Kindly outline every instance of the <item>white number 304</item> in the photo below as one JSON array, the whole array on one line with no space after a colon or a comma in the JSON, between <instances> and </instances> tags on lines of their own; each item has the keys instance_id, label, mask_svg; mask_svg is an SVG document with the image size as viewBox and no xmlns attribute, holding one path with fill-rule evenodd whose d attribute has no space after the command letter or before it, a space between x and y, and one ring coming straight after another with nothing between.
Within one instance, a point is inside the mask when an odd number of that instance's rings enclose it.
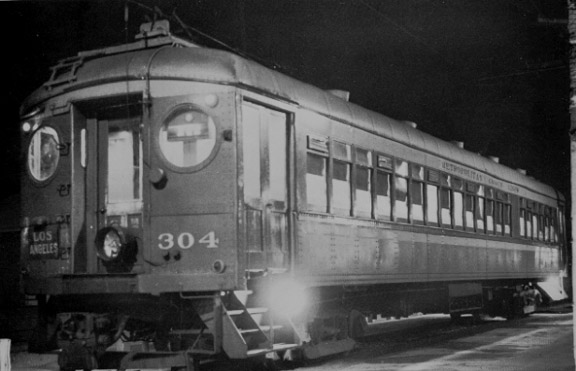
<instances>
[{"instance_id":1,"label":"white number 304","mask_svg":"<svg viewBox=\"0 0 576 371\"><path fill-rule=\"evenodd\" d=\"M175 237L172 233L163 233L158 236L159 243L158 247L163 250L168 250L176 245L182 249L189 249L196 243L195 239L192 233L184 232ZM201 238L197 242L205 245L206 248L218 248L219 240L216 236L214 231L210 231L210 232Z\"/></svg>"}]
</instances>

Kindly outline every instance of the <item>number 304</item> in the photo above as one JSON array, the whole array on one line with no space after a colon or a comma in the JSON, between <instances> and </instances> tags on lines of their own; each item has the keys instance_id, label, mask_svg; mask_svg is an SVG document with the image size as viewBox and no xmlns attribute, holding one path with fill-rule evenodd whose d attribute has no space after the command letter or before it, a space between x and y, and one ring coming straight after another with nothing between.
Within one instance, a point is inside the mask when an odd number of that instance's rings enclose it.
<instances>
[{"instance_id":1,"label":"number 304","mask_svg":"<svg viewBox=\"0 0 576 371\"><path fill-rule=\"evenodd\" d=\"M210 231L210 232L198 240L196 242L194 235L188 232L183 232L176 236L171 233L163 233L158 236L159 244L158 242L158 247L163 250L168 250L175 246L177 246L182 249L189 249L193 247L197 243L205 245L206 248L218 248L219 240L215 235L214 231Z\"/></svg>"}]
</instances>

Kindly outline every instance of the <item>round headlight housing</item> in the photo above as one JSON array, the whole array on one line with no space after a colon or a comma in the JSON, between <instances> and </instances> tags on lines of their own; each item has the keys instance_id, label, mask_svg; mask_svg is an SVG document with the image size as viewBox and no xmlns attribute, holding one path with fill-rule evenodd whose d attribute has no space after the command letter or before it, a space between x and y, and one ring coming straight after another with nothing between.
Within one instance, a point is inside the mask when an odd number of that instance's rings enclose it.
<instances>
[{"instance_id":1,"label":"round headlight housing","mask_svg":"<svg viewBox=\"0 0 576 371\"><path fill-rule=\"evenodd\" d=\"M122 237L118 230L112 227L107 227L100 231L96 238L96 244L98 256L103 260L107 261L111 261L119 258L121 252L125 244Z\"/></svg>"},{"instance_id":2,"label":"round headlight housing","mask_svg":"<svg viewBox=\"0 0 576 371\"><path fill-rule=\"evenodd\" d=\"M137 250L136 241L124 232L121 227L108 226L98 231L95 240L95 245L98 257L102 260L103 264L109 272L129 272L136 261Z\"/></svg>"},{"instance_id":3,"label":"round headlight housing","mask_svg":"<svg viewBox=\"0 0 576 371\"><path fill-rule=\"evenodd\" d=\"M210 115L194 106L189 104L185 104L177 107L171 111L164 121L160 129L158 141L161 153L172 168L186 170L193 170L203 167L215 155L217 144L217 129L213 119Z\"/></svg>"},{"instance_id":4,"label":"round headlight housing","mask_svg":"<svg viewBox=\"0 0 576 371\"><path fill-rule=\"evenodd\" d=\"M39 182L43 182L49 179L55 174L59 161L60 154L59 147L59 136L57 132L53 127L47 126L43 126L34 132L29 143L27 154L27 165L29 173L33 179Z\"/></svg>"}]
</instances>

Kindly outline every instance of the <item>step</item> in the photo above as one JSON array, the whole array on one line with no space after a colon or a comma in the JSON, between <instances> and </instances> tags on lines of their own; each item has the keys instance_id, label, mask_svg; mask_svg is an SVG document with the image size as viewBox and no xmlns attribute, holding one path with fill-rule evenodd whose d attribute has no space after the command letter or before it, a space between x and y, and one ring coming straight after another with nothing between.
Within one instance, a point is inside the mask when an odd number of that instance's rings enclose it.
<instances>
[{"instance_id":1,"label":"step","mask_svg":"<svg viewBox=\"0 0 576 371\"><path fill-rule=\"evenodd\" d=\"M174 330L170 330L169 334L172 335L197 335L201 333L205 334L209 334L211 333L209 329L176 329Z\"/></svg>"},{"instance_id":2,"label":"step","mask_svg":"<svg viewBox=\"0 0 576 371\"><path fill-rule=\"evenodd\" d=\"M255 308L250 308L235 310L227 310L227 313L231 316L235 316L240 315L246 311L250 314L260 314L268 312L268 308L264 307L253 307Z\"/></svg>"},{"instance_id":3,"label":"step","mask_svg":"<svg viewBox=\"0 0 576 371\"><path fill-rule=\"evenodd\" d=\"M239 329L240 333L245 334L249 333L253 333L261 331L264 332L268 332L271 330L271 326L260 326L260 328L246 329ZM274 324L273 329L276 330L283 328L283 326L279 325L275 325Z\"/></svg>"},{"instance_id":4,"label":"step","mask_svg":"<svg viewBox=\"0 0 576 371\"><path fill-rule=\"evenodd\" d=\"M269 349L256 349L248 350L247 352L247 356L250 357L254 357L269 354L267 353L281 351L292 349L299 347L299 345L297 344L293 344L279 343L277 344L273 344L273 347Z\"/></svg>"}]
</instances>

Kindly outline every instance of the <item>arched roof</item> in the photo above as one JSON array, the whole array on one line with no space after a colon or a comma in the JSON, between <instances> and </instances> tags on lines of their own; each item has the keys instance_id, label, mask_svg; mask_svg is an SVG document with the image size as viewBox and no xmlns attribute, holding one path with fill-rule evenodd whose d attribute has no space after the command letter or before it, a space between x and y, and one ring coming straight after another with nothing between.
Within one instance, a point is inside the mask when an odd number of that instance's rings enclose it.
<instances>
[{"instance_id":1,"label":"arched roof","mask_svg":"<svg viewBox=\"0 0 576 371\"><path fill-rule=\"evenodd\" d=\"M187 48L166 46L158 48L106 55L105 49L97 53L80 53L78 58L80 62L73 79L69 82L53 86L49 89L45 87L38 88L26 101L21 108L23 113L53 96L84 87L108 82L146 79L157 80L186 80L238 86L285 99L298 105L390 139L394 141L432 153L451 161L457 162L505 181L526 187L536 192L555 198L557 194L553 188L496 162L420 131L404 123L346 101L326 91L292 78L231 53L213 49L193 47Z\"/></svg>"}]
</instances>

